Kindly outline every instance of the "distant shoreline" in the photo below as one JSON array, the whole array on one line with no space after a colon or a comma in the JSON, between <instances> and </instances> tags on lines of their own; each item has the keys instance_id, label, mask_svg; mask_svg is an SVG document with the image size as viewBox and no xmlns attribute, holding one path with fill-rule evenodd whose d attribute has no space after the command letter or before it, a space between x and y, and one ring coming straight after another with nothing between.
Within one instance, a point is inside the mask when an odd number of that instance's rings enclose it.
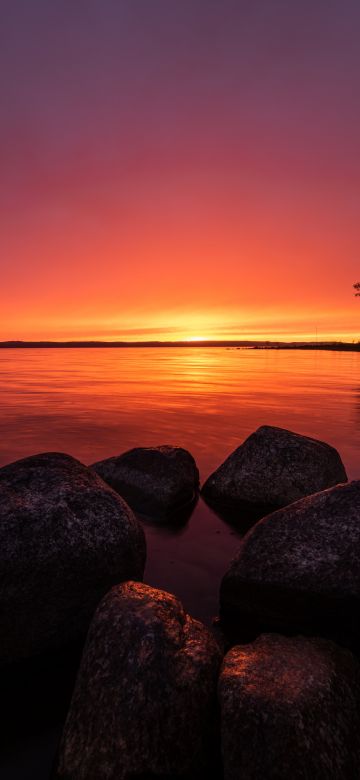
<instances>
[{"instance_id":1,"label":"distant shoreline","mask_svg":"<svg viewBox=\"0 0 360 780\"><path fill-rule=\"evenodd\" d=\"M281 350L288 349L342 351L360 352L360 342L353 343L347 342L283 342L261 341L229 340L208 340L193 341L141 341L137 342L115 341L66 341L62 342L52 341L6 341L0 342L0 349L28 349L41 348L45 349L84 348L186 348L212 347L225 348L270 349Z\"/></svg>"}]
</instances>

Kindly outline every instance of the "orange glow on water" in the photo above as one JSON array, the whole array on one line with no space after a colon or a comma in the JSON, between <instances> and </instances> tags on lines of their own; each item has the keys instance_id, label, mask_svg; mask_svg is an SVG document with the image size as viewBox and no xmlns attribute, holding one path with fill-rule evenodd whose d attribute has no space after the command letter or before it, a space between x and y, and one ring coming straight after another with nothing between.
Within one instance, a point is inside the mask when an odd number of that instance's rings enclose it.
<instances>
[{"instance_id":1,"label":"orange glow on water","mask_svg":"<svg viewBox=\"0 0 360 780\"><path fill-rule=\"evenodd\" d=\"M338 447L353 478L358 476L358 433L359 403L357 386L360 364L360 353L262 350L214 348L204 344L196 348L60 349L0 350L0 390L2 401L2 414L0 422L0 464L36 452L54 449L71 453L87 464L135 446L174 443L187 448L195 455L204 477L248 435L261 424L273 424L326 440Z\"/></svg>"},{"instance_id":2,"label":"orange glow on water","mask_svg":"<svg viewBox=\"0 0 360 780\"><path fill-rule=\"evenodd\" d=\"M350 479L359 479L360 394L359 389L360 353L210 348L205 345L181 348L73 349L0 349L0 465L35 453L54 450L68 452L88 464L137 446L151 446L167 443L186 447L195 457L202 481L253 431L262 424L279 425L327 441L339 450ZM229 524L224 523L200 500L187 524L179 528L168 526L163 532L155 526L146 526L148 549L145 581L178 595L194 616L210 623L218 608L219 583L238 547L239 538Z\"/></svg>"}]
</instances>

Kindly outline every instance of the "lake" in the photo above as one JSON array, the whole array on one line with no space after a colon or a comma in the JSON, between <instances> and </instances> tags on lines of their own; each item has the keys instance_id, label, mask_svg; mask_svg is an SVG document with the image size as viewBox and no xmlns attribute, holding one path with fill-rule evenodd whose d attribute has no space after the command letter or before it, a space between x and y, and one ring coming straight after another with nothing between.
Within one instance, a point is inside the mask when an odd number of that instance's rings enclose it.
<instances>
[{"instance_id":1,"label":"lake","mask_svg":"<svg viewBox=\"0 0 360 780\"><path fill-rule=\"evenodd\" d=\"M47 451L67 452L88 464L136 446L175 444L189 449L197 461L202 481L253 431L262 424L275 425L327 441L339 450L350 478L360 478L360 353L342 352L210 348L203 345L180 348L30 349L0 350L0 465L36 453ZM200 500L186 524L180 528L160 528L146 523L148 554L145 581L177 594L191 614L210 624L218 609L218 593L220 580L238 547L240 532L223 521ZM40 734L35 746L31 740L14 763L14 755L0 765L3 777L46 777L45 764L50 760L53 742Z\"/></svg>"},{"instance_id":2,"label":"lake","mask_svg":"<svg viewBox=\"0 0 360 780\"><path fill-rule=\"evenodd\" d=\"M132 447L170 443L188 448L197 461L202 481L253 431L262 424L276 425L327 441L339 450L350 478L360 478L359 448L360 440L360 353L192 347L186 348L30 349L0 350L0 465L42 451L60 451L69 453L87 464L122 452ZM148 550L147 581L175 592L195 616L209 622L216 613L219 580L236 549L238 533L223 522L200 500L187 525L176 532L147 525Z\"/></svg>"}]
</instances>

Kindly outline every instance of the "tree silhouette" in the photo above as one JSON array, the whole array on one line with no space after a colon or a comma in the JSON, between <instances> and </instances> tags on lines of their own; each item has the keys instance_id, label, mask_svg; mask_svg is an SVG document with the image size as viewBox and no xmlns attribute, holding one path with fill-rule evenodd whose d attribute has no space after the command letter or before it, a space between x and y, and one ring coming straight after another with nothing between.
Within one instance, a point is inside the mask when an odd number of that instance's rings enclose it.
<instances>
[{"instance_id":1,"label":"tree silhouette","mask_svg":"<svg viewBox=\"0 0 360 780\"><path fill-rule=\"evenodd\" d=\"M356 296L360 296L360 282L358 282L353 285L353 286L356 291L354 294Z\"/></svg>"}]
</instances>

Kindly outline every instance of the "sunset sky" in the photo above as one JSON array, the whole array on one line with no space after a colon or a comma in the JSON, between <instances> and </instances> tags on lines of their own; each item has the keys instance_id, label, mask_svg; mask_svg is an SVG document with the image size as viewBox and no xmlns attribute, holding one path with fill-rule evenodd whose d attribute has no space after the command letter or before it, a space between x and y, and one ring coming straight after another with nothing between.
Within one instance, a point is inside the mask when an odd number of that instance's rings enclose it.
<instances>
[{"instance_id":1,"label":"sunset sky","mask_svg":"<svg viewBox=\"0 0 360 780\"><path fill-rule=\"evenodd\" d=\"M360 299L353 296L352 284L360 279L360 3L356 0L51 0L5 0L1 3L0 48L1 88L0 339L86 339L281 338L327 338L360 339Z\"/></svg>"}]
</instances>

